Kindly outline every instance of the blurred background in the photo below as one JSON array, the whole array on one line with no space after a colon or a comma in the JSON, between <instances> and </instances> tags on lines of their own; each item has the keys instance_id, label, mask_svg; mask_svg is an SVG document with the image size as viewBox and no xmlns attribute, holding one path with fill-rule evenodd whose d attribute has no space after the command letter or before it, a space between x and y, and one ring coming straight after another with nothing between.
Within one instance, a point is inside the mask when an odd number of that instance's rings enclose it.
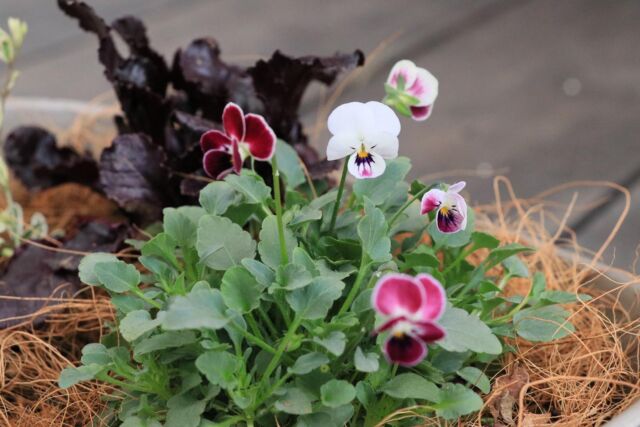
<instances>
[{"instance_id":1,"label":"blurred background","mask_svg":"<svg viewBox=\"0 0 640 427\"><path fill-rule=\"evenodd\" d=\"M414 178L453 180L467 179L471 204L492 203L495 199L493 180L496 175L508 176L518 197L531 198L558 185L579 180L616 182L630 190L629 215L606 253L605 262L633 270L640 239L640 1L554 0L411 1L407 0L327 1L273 0L266 2L238 0L89 0L106 21L131 13L145 20L152 45L171 61L174 51L198 36L210 35L218 39L224 60L246 66L278 49L292 55L315 54L324 55L361 48L368 55L366 66L348 86L337 102L380 99L384 96L383 82L394 61L407 58L430 70L440 80L440 94L430 120L420 123L402 120L401 153L411 158ZM30 102L22 97L59 98L88 101L111 90L97 61L95 37L81 31L75 22L59 11L54 0L0 0L0 20L13 16L26 20L30 28L18 66L21 72L12 105ZM550 198L559 202L559 217L572 199L576 201L567 220L583 245L596 251L612 230L628 202L622 192L591 182L568 187ZM318 107L326 98L318 86L308 92L302 110L313 145L323 151L328 136L321 126L315 126Z\"/></svg>"}]
</instances>

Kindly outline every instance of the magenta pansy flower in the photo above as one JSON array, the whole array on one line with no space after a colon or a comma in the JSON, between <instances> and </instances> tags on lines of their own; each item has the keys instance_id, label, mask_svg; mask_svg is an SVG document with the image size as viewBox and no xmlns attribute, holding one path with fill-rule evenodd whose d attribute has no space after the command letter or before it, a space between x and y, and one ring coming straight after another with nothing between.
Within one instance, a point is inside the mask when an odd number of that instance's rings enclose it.
<instances>
[{"instance_id":1,"label":"magenta pansy flower","mask_svg":"<svg viewBox=\"0 0 640 427\"><path fill-rule=\"evenodd\" d=\"M465 199L458 193L467 185L463 180L448 187L446 191L439 189L431 189L423 196L421 204L421 213L424 214L437 210L436 216L437 226L438 230L443 233L454 233L465 229L467 224L467 205Z\"/></svg>"},{"instance_id":2,"label":"magenta pansy flower","mask_svg":"<svg viewBox=\"0 0 640 427\"><path fill-rule=\"evenodd\" d=\"M427 345L445 337L445 331L437 322L443 314L446 304L446 294L441 284L434 278L427 274L420 274L415 277L403 274L394 273L382 277L375 285L372 296L372 305L376 312L383 317L384 321L374 332L376 334L384 332L389 332L383 346L383 351L389 362L408 367L414 366L421 362L427 355Z\"/></svg>"},{"instance_id":3,"label":"magenta pansy flower","mask_svg":"<svg viewBox=\"0 0 640 427\"><path fill-rule=\"evenodd\" d=\"M237 104L230 102L225 107L222 116L222 120L224 132L217 130L211 130L204 133L200 141L201 148L204 153L203 162L203 167L207 175L215 179L220 179L232 172L239 173L246 158L250 156L258 160L270 160L274 154L276 145L276 135L262 116L255 114L244 114L242 109Z\"/></svg>"},{"instance_id":4,"label":"magenta pansy flower","mask_svg":"<svg viewBox=\"0 0 640 427\"><path fill-rule=\"evenodd\" d=\"M426 120L431 114L433 110L433 105L438 95L438 79L426 69L418 67L410 60L401 60L394 65L388 77L385 87L387 94L385 102L395 108L400 114L411 117L415 120L420 121Z\"/></svg>"},{"instance_id":5,"label":"magenta pansy flower","mask_svg":"<svg viewBox=\"0 0 640 427\"><path fill-rule=\"evenodd\" d=\"M349 102L336 107L328 117L328 128L332 135L326 150L327 160L337 160L348 156L348 171L357 178L375 178L383 174L386 168L385 159L392 159L398 156L398 138L401 128L399 119L391 108L381 102L371 101L366 103L356 102Z\"/></svg>"}]
</instances>

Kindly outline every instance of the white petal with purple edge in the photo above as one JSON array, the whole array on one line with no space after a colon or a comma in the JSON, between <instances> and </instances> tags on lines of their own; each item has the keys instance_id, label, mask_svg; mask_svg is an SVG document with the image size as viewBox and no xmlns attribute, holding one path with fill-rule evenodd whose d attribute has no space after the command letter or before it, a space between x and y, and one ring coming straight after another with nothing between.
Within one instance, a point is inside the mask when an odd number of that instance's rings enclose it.
<instances>
[{"instance_id":1,"label":"white petal with purple edge","mask_svg":"<svg viewBox=\"0 0 640 427\"><path fill-rule=\"evenodd\" d=\"M455 183L450 186L449 185L448 191L451 192L458 193L466 186L466 182L464 181L460 181L456 183Z\"/></svg>"},{"instance_id":2,"label":"white petal with purple edge","mask_svg":"<svg viewBox=\"0 0 640 427\"><path fill-rule=\"evenodd\" d=\"M405 83L405 88L411 85L415 81L417 73L417 67L412 61L404 59L397 62L392 68L387 80L387 83L397 89L398 80L398 76L403 76Z\"/></svg>"},{"instance_id":3,"label":"white petal with purple edge","mask_svg":"<svg viewBox=\"0 0 640 427\"><path fill-rule=\"evenodd\" d=\"M430 189L423 197L421 203L421 214L425 214L430 212L439 207L442 203L445 197L445 192L439 189Z\"/></svg>"},{"instance_id":4,"label":"white petal with purple edge","mask_svg":"<svg viewBox=\"0 0 640 427\"><path fill-rule=\"evenodd\" d=\"M359 179L366 179L375 178L383 174L386 168L385 160L379 155L373 152L370 152L368 158L360 158L357 152L351 155L348 161L348 170L350 174Z\"/></svg>"},{"instance_id":5,"label":"white petal with purple edge","mask_svg":"<svg viewBox=\"0 0 640 427\"><path fill-rule=\"evenodd\" d=\"M419 100L418 106L425 106L433 104L438 95L439 83L436 77L427 70L423 68L418 68L416 78L412 85L406 87L406 91L409 95L413 96Z\"/></svg>"},{"instance_id":6,"label":"white petal with purple edge","mask_svg":"<svg viewBox=\"0 0 640 427\"><path fill-rule=\"evenodd\" d=\"M446 293L440 282L432 276L428 274L422 273L415 277L422 285L426 295L425 303L423 306L422 312L426 320L433 321L439 320L444 312L446 305Z\"/></svg>"}]
</instances>

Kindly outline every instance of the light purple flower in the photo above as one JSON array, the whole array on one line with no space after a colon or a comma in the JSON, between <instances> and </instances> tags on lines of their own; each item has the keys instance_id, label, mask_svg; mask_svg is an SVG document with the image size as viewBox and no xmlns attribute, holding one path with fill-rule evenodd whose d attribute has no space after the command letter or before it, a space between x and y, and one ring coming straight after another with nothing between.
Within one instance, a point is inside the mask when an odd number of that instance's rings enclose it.
<instances>
[{"instance_id":1,"label":"light purple flower","mask_svg":"<svg viewBox=\"0 0 640 427\"><path fill-rule=\"evenodd\" d=\"M395 273L384 276L377 282L372 295L372 305L376 312L384 318L384 322L373 333L389 332L383 346L383 351L386 357L390 362L409 367L419 364L427 356L427 345L445 337L445 330L436 323L443 314L446 304L446 294L441 284L434 278L427 274L420 274L416 277Z\"/></svg>"},{"instance_id":2,"label":"light purple flower","mask_svg":"<svg viewBox=\"0 0 640 427\"><path fill-rule=\"evenodd\" d=\"M446 191L435 189L430 190L423 196L421 204L421 213L425 214L437 209L436 217L437 227L440 232L445 233L454 233L465 229L467 224L467 205L465 199L458 193L467 185L463 180L448 187Z\"/></svg>"}]
</instances>

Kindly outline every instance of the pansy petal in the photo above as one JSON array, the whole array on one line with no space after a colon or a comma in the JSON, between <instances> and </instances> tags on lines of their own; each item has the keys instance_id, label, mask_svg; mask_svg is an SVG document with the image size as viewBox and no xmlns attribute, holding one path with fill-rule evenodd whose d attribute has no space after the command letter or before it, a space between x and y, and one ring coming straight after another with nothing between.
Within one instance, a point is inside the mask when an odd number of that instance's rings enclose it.
<instances>
[{"instance_id":1,"label":"pansy petal","mask_svg":"<svg viewBox=\"0 0 640 427\"><path fill-rule=\"evenodd\" d=\"M399 323L399 322L406 321L406 319L403 315L398 317L392 318L384 322L373 331L372 335L376 335L380 333L385 332L389 330Z\"/></svg>"},{"instance_id":2,"label":"pansy petal","mask_svg":"<svg viewBox=\"0 0 640 427\"><path fill-rule=\"evenodd\" d=\"M411 116L416 121L423 121L429 118L433 110L433 105L428 105L424 106L410 106Z\"/></svg>"},{"instance_id":3,"label":"pansy petal","mask_svg":"<svg viewBox=\"0 0 640 427\"><path fill-rule=\"evenodd\" d=\"M414 62L405 59L397 62L392 68L387 80L387 84L391 85L392 87L397 88L398 86L398 81L399 77L402 77L404 84L405 89L410 86L414 83L418 71L416 66Z\"/></svg>"},{"instance_id":4,"label":"pansy petal","mask_svg":"<svg viewBox=\"0 0 640 427\"><path fill-rule=\"evenodd\" d=\"M328 128L332 135L337 135L345 133L350 134L356 134L365 132L367 130L372 129L375 125L373 112L361 102L349 102L336 107L331 113L328 118Z\"/></svg>"},{"instance_id":5,"label":"pansy petal","mask_svg":"<svg viewBox=\"0 0 640 427\"><path fill-rule=\"evenodd\" d=\"M276 144L276 136L274 132L270 127L262 116L254 114L247 114L245 117L245 133L243 142L244 142L248 145L251 156L259 160L269 160L274 155Z\"/></svg>"},{"instance_id":6,"label":"pansy petal","mask_svg":"<svg viewBox=\"0 0 640 427\"><path fill-rule=\"evenodd\" d=\"M387 132L372 132L365 135L366 147L367 149L379 155L385 159L392 159L397 157L399 144L397 137Z\"/></svg>"},{"instance_id":7,"label":"pansy petal","mask_svg":"<svg viewBox=\"0 0 640 427\"><path fill-rule=\"evenodd\" d=\"M437 229L443 233L454 233L466 228L466 204L463 198L457 194L453 193L448 195L448 197L457 196L462 200L459 200L455 203L448 203L446 205L441 206L437 213Z\"/></svg>"},{"instance_id":8,"label":"pansy petal","mask_svg":"<svg viewBox=\"0 0 640 427\"><path fill-rule=\"evenodd\" d=\"M434 103L438 95L439 84L437 78L427 70L423 68L418 68L415 81L411 85L406 87L406 93L420 100L418 106L423 106L430 105Z\"/></svg>"},{"instance_id":9,"label":"pansy petal","mask_svg":"<svg viewBox=\"0 0 640 427\"><path fill-rule=\"evenodd\" d=\"M435 323L431 322L421 322L414 325L414 332L416 336L426 343L432 343L442 339L446 336L446 331L439 325Z\"/></svg>"},{"instance_id":10,"label":"pansy petal","mask_svg":"<svg viewBox=\"0 0 640 427\"><path fill-rule=\"evenodd\" d=\"M430 189L423 197L421 203L421 214L425 214L430 212L439 207L444 200L445 192L439 189Z\"/></svg>"},{"instance_id":11,"label":"pansy petal","mask_svg":"<svg viewBox=\"0 0 640 427\"><path fill-rule=\"evenodd\" d=\"M207 175L214 179L221 179L232 170L231 157L228 153L222 150L208 150L203 157L203 169Z\"/></svg>"},{"instance_id":12,"label":"pansy petal","mask_svg":"<svg viewBox=\"0 0 640 427\"><path fill-rule=\"evenodd\" d=\"M329 141L326 151L327 160L331 161L343 158L357 151L359 142L355 134L347 133L340 133L342 134L334 135Z\"/></svg>"},{"instance_id":13,"label":"pansy petal","mask_svg":"<svg viewBox=\"0 0 640 427\"><path fill-rule=\"evenodd\" d=\"M210 150L224 149L222 148L230 147L231 141L227 135L222 132L218 130L211 130L206 132L201 136L200 143L201 148L204 153Z\"/></svg>"},{"instance_id":14,"label":"pansy petal","mask_svg":"<svg viewBox=\"0 0 640 427\"><path fill-rule=\"evenodd\" d=\"M401 127L400 121L392 108L385 104L375 101L370 101L365 104L366 106L371 112L374 118L375 127L371 128L374 129L391 134L391 135L396 136L400 133Z\"/></svg>"},{"instance_id":15,"label":"pansy petal","mask_svg":"<svg viewBox=\"0 0 640 427\"><path fill-rule=\"evenodd\" d=\"M367 157L360 157L358 153L353 154L348 161L348 170L353 176L359 179L364 179L375 178L383 174L386 168L385 160L379 155L373 152L369 152Z\"/></svg>"},{"instance_id":16,"label":"pansy petal","mask_svg":"<svg viewBox=\"0 0 640 427\"><path fill-rule=\"evenodd\" d=\"M426 301L422 309L422 313L426 319L434 321L439 319L444 312L446 304L446 293L440 282L432 276L428 274L419 274L416 278L420 283L422 285L426 295Z\"/></svg>"},{"instance_id":17,"label":"pansy petal","mask_svg":"<svg viewBox=\"0 0 640 427\"><path fill-rule=\"evenodd\" d=\"M392 335L384 342L384 354L391 363L396 363L405 367L411 367L417 365L424 359L427 354L427 349L425 343L419 339L408 334L405 334L399 337Z\"/></svg>"},{"instance_id":18,"label":"pansy petal","mask_svg":"<svg viewBox=\"0 0 640 427\"><path fill-rule=\"evenodd\" d=\"M239 174L241 172L243 161L239 148L239 143L236 139L232 140L232 151L231 155L232 159L233 171Z\"/></svg>"},{"instance_id":19,"label":"pansy petal","mask_svg":"<svg viewBox=\"0 0 640 427\"><path fill-rule=\"evenodd\" d=\"M458 193L466 186L466 182L464 181L459 181L449 187L447 191L449 192Z\"/></svg>"},{"instance_id":20,"label":"pansy petal","mask_svg":"<svg viewBox=\"0 0 640 427\"><path fill-rule=\"evenodd\" d=\"M372 293L372 305L377 312L383 315L398 317L415 314L421 310L425 301L426 297L423 287L409 275L395 273L386 275L377 282Z\"/></svg>"},{"instance_id":21,"label":"pansy petal","mask_svg":"<svg viewBox=\"0 0 640 427\"><path fill-rule=\"evenodd\" d=\"M239 141L243 141L245 130L245 123L244 114L241 108L236 104L230 101L225 107L223 111L222 118L223 126L227 135L235 138Z\"/></svg>"}]
</instances>

